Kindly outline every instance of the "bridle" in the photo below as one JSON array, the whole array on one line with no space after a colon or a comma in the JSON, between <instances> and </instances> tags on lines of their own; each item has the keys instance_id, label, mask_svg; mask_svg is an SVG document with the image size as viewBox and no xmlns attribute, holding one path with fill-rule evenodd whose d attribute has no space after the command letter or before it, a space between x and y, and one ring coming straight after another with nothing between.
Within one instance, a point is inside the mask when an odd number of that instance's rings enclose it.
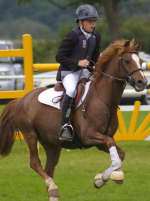
<instances>
[{"instance_id":1,"label":"bridle","mask_svg":"<svg viewBox=\"0 0 150 201\"><path fill-rule=\"evenodd\" d=\"M128 82L132 84L134 84L134 79L133 81L132 75L136 73L137 72L142 71L143 73L143 69L141 68L137 68L139 69L133 70L133 71L129 73L126 68L124 62L124 58L122 57L120 57L119 62L119 68L123 68L126 73L126 76L124 77L120 77L114 76L110 74L103 71L102 72L103 75L111 79L123 82L126 82L124 83ZM137 53L135 52L128 52L131 53Z\"/></svg>"}]
</instances>

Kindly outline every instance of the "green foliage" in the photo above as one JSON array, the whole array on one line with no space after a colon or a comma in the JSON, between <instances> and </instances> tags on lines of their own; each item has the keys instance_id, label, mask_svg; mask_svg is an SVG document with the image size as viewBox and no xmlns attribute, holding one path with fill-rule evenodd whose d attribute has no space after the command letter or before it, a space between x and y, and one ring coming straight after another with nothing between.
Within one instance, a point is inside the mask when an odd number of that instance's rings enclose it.
<instances>
[{"instance_id":1,"label":"green foliage","mask_svg":"<svg viewBox=\"0 0 150 201\"><path fill-rule=\"evenodd\" d=\"M43 40L45 39L41 40L33 40L33 51L34 59L34 63L43 63L47 62L48 63L55 62L55 57L57 49L58 44L56 40L52 39L46 40L47 39Z\"/></svg>"},{"instance_id":2,"label":"green foliage","mask_svg":"<svg viewBox=\"0 0 150 201\"><path fill-rule=\"evenodd\" d=\"M58 33L59 41L63 39L66 34L72 30L75 25L73 27L73 24L67 23L69 24L64 24L62 27L61 25L58 31Z\"/></svg>"},{"instance_id":3,"label":"green foliage","mask_svg":"<svg viewBox=\"0 0 150 201\"><path fill-rule=\"evenodd\" d=\"M19 5L22 4L26 4L31 3L32 0L17 0L17 2Z\"/></svg>"},{"instance_id":4,"label":"green foliage","mask_svg":"<svg viewBox=\"0 0 150 201\"><path fill-rule=\"evenodd\" d=\"M140 42L142 46L142 50L146 51L146 52L150 53L150 31L149 20L145 18L140 17L132 17L125 21L122 26L122 32L124 37L129 38L127 39L135 38Z\"/></svg>"},{"instance_id":5,"label":"green foliage","mask_svg":"<svg viewBox=\"0 0 150 201\"><path fill-rule=\"evenodd\" d=\"M97 30L101 35L101 48L102 50L108 46L111 41L111 39L108 28L108 25L105 20L100 21L97 25Z\"/></svg>"},{"instance_id":6,"label":"green foliage","mask_svg":"<svg viewBox=\"0 0 150 201\"><path fill-rule=\"evenodd\" d=\"M54 37L48 38L50 39L38 40L34 40L34 58L35 62L55 62L55 57L57 50L57 48L64 37L73 27L73 25L71 24L65 24L59 28L58 35L57 39L54 39ZM140 20L135 17L134 18L126 19L122 25L122 37L129 39L134 38L136 38L142 45L142 50L148 52L149 54L150 50L150 35L149 37L150 29L149 23L150 22L145 19L140 18ZM102 41L101 46L101 50L102 50L108 46L111 41L110 35L109 33L107 24L105 20L101 21L97 24L97 31L101 33Z\"/></svg>"},{"instance_id":7,"label":"green foliage","mask_svg":"<svg viewBox=\"0 0 150 201\"><path fill-rule=\"evenodd\" d=\"M144 17L140 17L140 19L137 15L137 17L126 18L122 24L121 29L122 37L129 39L136 38L140 43L142 47L142 51L147 51L145 52L150 53L150 30L149 21L148 19ZM108 46L111 41L110 35L108 29L108 27L106 21L102 21L98 24L97 29L101 34L102 36L102 49L103 49L107 46Z\"/></svg>"},{"instance_id":8,"label":"green foliage","mask_svg":"<svg viewBox=\"0 0 150 201\"><path fill-rule=\"evenodd\" d=\"M34 40L34 58L36 62L42 62L55 61L55 56L58 46L66 33L72 29L75 25L74 17L74 13L77 6L82 3L90 3L95 4L99 11L102 6L102 0L98 0L94 1L90 0L72 0L74 1L66 0L59 1L57 0L18 0L19 5L13 1L7 0L0 0L0 39L17 39L21 40L21 35L25 33L30 33ZM113 0L117 2L115 3L121 2L120 7L120 14L122 21L122 36L128 38L136 37L135 38L142 42L144 51L150 52L150 39L149 35L150 31L149 25L150 7L149 0L134 0L130 1L124 0ZM107 21L104 18L102 21L98 22L97 29L102 35L102 50L111 42L111 35L108 29ZM57 7L56 4L62 4L60 5L66 8ZM64 6L71 4L71 7L66 7ZM53 2L57 3L55 4L51 2Z\"/></svg>"},{"instance_id":9,"label":"green foliage","mask_svg":"<svg viewBox=\"0 0 150 201\"><path fill-rule=\"evenodd\" d=\"M44 24L37 21L34 21L30 19L26 18L19 18L21 19L14 20L10 22L11 21L6 21L1 23L0 28L0 37L3 38L20 38L22 34L27 33L31 34L33 37L34 38L40 38L42 36L44 38L49 38L49 37L51 34L49 27L45 25ZM9 27L8 25L9 23ZM6 31L7 29L7 33Z\"/></svg>"}]
</instances>

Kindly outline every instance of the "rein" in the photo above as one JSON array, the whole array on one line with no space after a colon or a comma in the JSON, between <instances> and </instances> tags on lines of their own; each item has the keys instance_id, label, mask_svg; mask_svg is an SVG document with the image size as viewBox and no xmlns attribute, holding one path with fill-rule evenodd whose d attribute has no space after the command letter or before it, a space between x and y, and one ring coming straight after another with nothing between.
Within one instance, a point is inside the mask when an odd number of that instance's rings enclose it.
<instances>
[{"instance_id":1,"label":"rein","mask_svg":"<svg viewBox=\"0 0 150 201\"><path fill-rule=\"evenodd\" d=\"M126 82L126 79L124 78L120 78L109 74L102 71L102 74L111 79L120 81L125 82Z\"/></svg>"}]
</instances>

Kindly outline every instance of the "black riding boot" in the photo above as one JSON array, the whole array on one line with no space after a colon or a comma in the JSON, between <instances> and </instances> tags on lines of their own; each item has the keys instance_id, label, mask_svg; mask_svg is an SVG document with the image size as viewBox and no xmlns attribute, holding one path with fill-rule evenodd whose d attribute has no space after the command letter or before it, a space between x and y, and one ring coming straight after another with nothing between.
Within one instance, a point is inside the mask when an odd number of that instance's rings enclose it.
<instances>
[{"instance_id":1,"label":"black riding boot","mask_svg":"<svg viewBox=\"0 0 150 201\"><path fill-rule=\"evenodd\" d=\"M63 100L62 107L62 125L61 130L59 136L59 140L66 141L72 141L73 139L73 128L71 124L70 123L70 116L73 103L73 98L72 98L67 95L66 94Z\"/></svg>"}]
</instances>

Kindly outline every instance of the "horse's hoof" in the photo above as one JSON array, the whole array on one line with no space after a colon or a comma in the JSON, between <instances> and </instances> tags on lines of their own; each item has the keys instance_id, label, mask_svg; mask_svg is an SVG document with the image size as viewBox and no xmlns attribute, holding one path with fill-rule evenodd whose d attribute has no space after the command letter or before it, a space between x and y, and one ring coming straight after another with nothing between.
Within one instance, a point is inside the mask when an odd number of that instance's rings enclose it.
<instances>
[{"instance_id":1,"label":"horse's hoof","mask_svg":"<svg viewBox=\"0 0 150 201\"><path fill-rule=\"evenodd\" d=\"M58 197L51 197L50 196L49 201L58 201Z\"/></svg>"},{"instance_id":2,"label":"horse's hoof","mask_svg":"<svg viewBox=\"0 0 150 201\"><path fill-rule=\"evenodd\" d=\"M102 174L97 174L94 179L94 186L97 188L101 188L105 183L105 182L102 177Z\"/></svg>"},{"instance_id":3,"label":"horse's hoof","mask_svg":"<svg viewBox=\"0 0 150 201\"><path fill-rule=\"evenodd\" d=\"M115 170L117 171L113 171L110 177L110 179L114 181L118 184L122 184L124 180L124 174L122 170Z\"/></svg>"},{"instance_id":4,"label":"horse's hoof","mask_svg":"<svg viewBox=\"0 0 150 201\"><path fill-rule=\"evenodd\" d=\"M101 188L105 183L102 179L98 179L94 181L94 186L97 188Z\"/></svg>"}]
</instances>

